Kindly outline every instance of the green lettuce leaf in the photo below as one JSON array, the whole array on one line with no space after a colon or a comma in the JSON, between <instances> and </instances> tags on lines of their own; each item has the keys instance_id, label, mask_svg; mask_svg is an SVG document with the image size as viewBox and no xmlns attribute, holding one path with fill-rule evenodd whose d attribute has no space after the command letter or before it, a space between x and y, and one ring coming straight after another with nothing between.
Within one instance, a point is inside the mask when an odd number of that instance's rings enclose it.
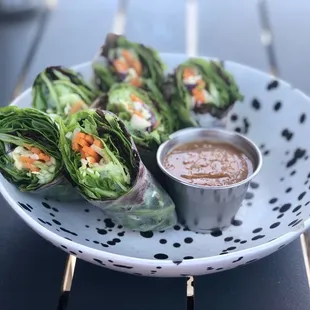
<instances>
[{"instance_id":1,"label":"green lettuce leaf","mask_svg":"<svg viewBox=\"0 0 310 310\"><path fill-rule=\"evenodd\" d=\"M19 108L14 106L6 107L0 109L0 170L3 176L10 182L16 186L20 191L31 192L36 191L50 185L54 184L61 175L63 165L60 152L58 148L59 136L58 126L52 121L50 117L44 113L35 109L29 108ZM56 159L55 169L47 183L42 183L36 174L29 173L27 169L17 169L13 158L9 155L16 147L26 145L35 147L41 150L46 154Z\"/></svg>"},{"instance_id":2,"label":"green lettuce leaf","mask_svg":"<svg viewBox=\"0 0 310 310\"><path fill-rule=\"evenodd\" d=\"M156 230L166 229L176 224L175 205L169 196L152 177L143 164L139 156L135 145L122 121L109 111L91 110L81 111L69 117L66 121L59 119L60 127L60 140L59 144L66 167L72 180L77 186L82 195L92 204L100 208L103 212L117 223L122 225L126 228L139 231ZM102 168L103 173L98 176L91 173L83 174L81 159L81 155L72 149L72 133L77 130L90 135L103 142L103 148L109 158Z\"/></svg>"},{"instance_id":3,"label":"green lettuce leaf","mask_svg":"<svg viewBox=\"0 0 310 310\"><path fill-rule=\"evenodd\" d=\"M69 114L74 113L75 110L86 109L100 93L96 90L95 90L82 79L77 72L67 68L59 66L52 67L48 67L35 78L32 89L32 98L33 96L32 106L35 108L48 113L55 114L65 117Z\"/></svg>"},{"instance_id":4,"label":"green lettuce leaf","mask_svg":"<svg viewBox=\"0 0 310 310\"><path fill-rule=\"evenodd\" d=\"M70 117L65 121L58 120L60 127L60 140L59 145L66 167L71 178L85 197L97 200L118 198L128 192L137 171L137 165L135 157L137 155L132 149L132 145L128 134L123 127L124 126L113 114L92 110L78 112ZM72 141L67 135L78 130L99 140L103 143L104 156L107 160L103 167L96 168L97 174L93 173L87 169L83 169L81 161L81 154L72 149Z\"/></svg>"}]
</instances>

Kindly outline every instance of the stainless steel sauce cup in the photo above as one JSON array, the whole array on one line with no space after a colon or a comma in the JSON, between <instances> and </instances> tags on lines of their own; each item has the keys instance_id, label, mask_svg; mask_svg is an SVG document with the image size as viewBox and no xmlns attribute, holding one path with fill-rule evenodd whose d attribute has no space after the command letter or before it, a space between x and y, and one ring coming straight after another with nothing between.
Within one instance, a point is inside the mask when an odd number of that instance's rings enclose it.
<instances>
[{"instance_id":1,"label":"stainless steel sauce cup","mask_svg":"<svg viewBox=\"0 0 310 310\"><path fill-rule=\"evenodd\" d=\"M234 217L239 209L247 191L250 182L258 173L262 165L262 156L257 146L247 138L237 133L221 129L213 128L189 128L178 131L171 135L169 140L162 144L157 151L157 163L166 176L167 185L166 189L174 201L176 205L177 212L180 223L185 225L191 230L197 232L205 233L224 228L230 225ZM188 142L203 141L208 141L229 143L237 147L248 156L253 165L253 173L244 180L237 183L225 186L205 186L190 184L179 178L171 174L163 165L165 157L169 154L171 150L180 145Z\"/></svg>"}]
</instances>

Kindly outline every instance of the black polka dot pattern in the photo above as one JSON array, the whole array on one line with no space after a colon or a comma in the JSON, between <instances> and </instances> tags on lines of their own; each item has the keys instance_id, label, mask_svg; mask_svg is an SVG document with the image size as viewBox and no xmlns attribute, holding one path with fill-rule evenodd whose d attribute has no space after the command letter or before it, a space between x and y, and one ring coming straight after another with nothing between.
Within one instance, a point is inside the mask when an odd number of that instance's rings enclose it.
<instances>
[{"instance_id":1,"label":"black polka dot pattern","mask_svg":"<svg viewBox=\"0 0 310 310\"><path fill-rule=\"evenodd\" d=\"M274 109L275 111L279 111L281 109L282 105L283 104L279 101L274 104Z\"/></svg>"},{"instance_id":2,"label":"black polka dot pattern","mask_svg":"<svg viewBox=\"0 0 310 310\"><path fill-rule=\"evenodd\" d=\"M299 121L302 125L305 121L306 119L306 114L304 113L303 112L300 116Z\"/></svg>"},{"instance_id":3,"label":"black polka dot pattern","mask_svg":"<svg viewBox=\"0 0 310 310\"><path fill-rule=\"evenodd\" d=\"M259 101L257 100L259 99L254 98L252 101L252 106L255 110L259 110L261 107L261 105Z\"/></svg>"},{"instance_id":4,"label":"black polka dot pattern","mask_svg":"<svg viewBox=\"0 0 310 310\"><path fill-rule=\"evenodd\" d=\"M269 91L274 90L279 86L279 82L276 80L274 80L270 82L267 86L267 90Z\"/></svg>"},{"instance_id":5,"label":"black polka dot pattern","mask_svg":"<svg viewBox=\"0 0 310 310\"><path fill-rule=\"evenodd\" d=\"M160 253L157 254L156 255L155 253L154 258L158 259L162 259L163 260L168 259L168 255Z\"/></svg>"},{"instance_id":6,"label":"black polka dot pattern","mask_svg":"<svg viewBox=\"0 0 310 310\"><path fill-rule=\"evenodd\" d=\"M152 238L154 234L152 231L148 231L146 232L140 232L140 235L145 238Z\"/></svg>"},{"instance_id":7,"label":"black polka dot pattern","mask_svg":"<svg viewBox=\"0 0 310 310\"><path fill-rule=\"evenodd\" d=\"M287 141L290 141L293 137L293 132L289 131L288 129L284 129L281 134L283 138L284 137Z\"/></svg>"},{"instance_id":8,"label":"black polka dot pattern","mask_svg":"<svg viewBox=\"0 0 310 310\"><path fill-rule=\"evenodd\" d=\"M293 158L292 158L287 162L286 167L288 168L293 166L301 159L305 156L306 152L307 151L299 148L294 151Z\"/></svg>"}]
</instances>

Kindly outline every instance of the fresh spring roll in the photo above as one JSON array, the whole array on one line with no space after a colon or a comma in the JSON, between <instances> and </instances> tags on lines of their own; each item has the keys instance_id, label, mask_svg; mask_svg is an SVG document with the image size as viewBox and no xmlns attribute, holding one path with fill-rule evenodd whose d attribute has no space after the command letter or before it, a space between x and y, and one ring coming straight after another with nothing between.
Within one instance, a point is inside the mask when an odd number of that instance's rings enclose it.
<instances>
[{"instance_id":1,"label":"fresh spring roll","mask_svg":"<svg viewBox=\"0 0 310 310\"><path fill-rule=\"evenodd\" d=\"M63 164L58 146L59 136L59 131L55 123L51 120L49 116L42 112L31 108L19 108L14 106L6 107L0 109L0 170L2 174L8 181L16 186L20 191L27 192L35 192L39 190L53 186L60 181Z\"/></svg>"},{"instance_id":2,"label":"fresh spring roll","mask_svg":"<svg viewBox=\"0 0 310 310\"><path fill-rule=\"evenodd\" d=\"M162 85L164 76L164 71L165 67L158 54L155 50L150 47L147 47L141 44L135 43L128 40L123 36L114 34L108 34L105 43L101 48L99 55L94 58L93 66L96 84L100 90L105 92L116 82L122 82L129 83L137 87L143 87L146 79L151 79L159 89Z\"/></svg>"},{"instance_id":3,"label":"fresh spring roll","mask_svg":"<svg viewBox=\"0 0 310 310\"><path fill-rule=\"evenodd\" d=\"M90 203L102 209L104 213L118 223L129 229L140 231L161 230L168 228L176 223L175 207L170 197L152 177L141 161L134 144L124 125L114 114L104 111L91 109L87 111L81 111L71 116L65 121L60 120L60 147L64 162L73 182L75 183L82 194Z\"/></svg>"},{"instance_id":4,"label":"fresh spring roll","mask_svg":"<svg viewBox=\"0 0 310 310\"><path fill-rule=\"evenodd\" d=\"M198 58L192 58L177 67L174 74L169 75L164 87L164 91L166 98L180 121L180 128L195 126L206 127L217 125L223 126L225 118L236 101L242 101L243 97L240 93L232 75L226 71L220 63L212 61L208 61Z\"/></svg>"},{"instance_id":5,"label":"fresh spring roll","mask_svg":"<svg viewBox=\"0 0 310 310\"><path fill-rule=\"evenodd\" d=\"M159 101L154 101L155 93L149 94L143 90L125 83L114 84L106 96L99 97L95 102L93 106L100 109L110 111L116 114L124 123L127 129L133 138L143 162L159 182L161 182L163 178L156 161L156 152L160 144L166 140L171 132L170 114L160 108Z\"/></svg>"},{"instance_id":6,"label":"fresh spring roll","mask_svg":"<svg viewBox=\"0 0 310 310\"><path fill-rule=\"evenodd\" d=\"M32 107L51 114L57 114L63 117L73 114L80 110L87 109L92 102L99 94L99 92L86 83L78 73L70 69L60 66L55 66L51 67L48 67L36 77L32 89L32 97L33 95Z\"/></svg>"}]
</instances>

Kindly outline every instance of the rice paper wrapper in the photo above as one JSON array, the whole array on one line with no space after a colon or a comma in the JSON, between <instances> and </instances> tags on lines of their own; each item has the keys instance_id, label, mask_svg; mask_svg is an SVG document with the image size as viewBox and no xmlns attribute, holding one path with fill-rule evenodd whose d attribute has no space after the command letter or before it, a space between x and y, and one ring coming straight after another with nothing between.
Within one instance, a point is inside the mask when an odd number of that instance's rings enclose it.
<instances>
[{"instance_id":1,"label":"rice paper wrapper","mask_svg":"<svg viewBox=\"0 0 310 310\"><path fill-rule=\"evenodd\" d=\"M162 187L152 176L141 161L140 163L139 172L135 183L131 190L125 195L115 200L102 201L90 200L86 198L90 203L100 208L108 216L116 222L131 230L142 231L158 231L167 229L173 226L177 223L177 219L174 202Z\"/></svg>"},{"instance_id":2,"label":"rice paper wrapper","mask_svg":"<svg viewBox=\"0 0 310 310\"><path fill-rule=\"evenodd\" d=\"M142 162L132 138L121 120L112 112L96 110L81 111L68 118L66 122L60 121L60 147L69 176L85 199L95 206L99 207L105 214L126 228L139 231L158 230L167 229L176 223L175 205L170 197L151 175ZM77 132L89 135L102 144L101 148L95 148L100 155L98 159L97 165L87 162L87 156L82 158L78 149L73 148L74 139L81 136Z\"/></svg>"},{"instance_id":3,"label":"rice paper wrapper","mask_svg":"<svg viewBox=\"0 0 310 310\"><path fill-rule=\"evenodd\" d=\"M39 196L48 200L53 200L61 202L72 202L84 200L84 199L76 189L65 177L66 176L60 176L52 182L44 186L38 190L30 193L34 195Z\"/></svg>"},{"instance_id":4,"label":"rice paper wrapper","mask_svg":"<svg viewBox=\"0 0 310 310\"><path fill-rule=\"evenodd\" d=\"M164 174L159 167L157 163L156 155L156 151L143 148L137 146L138 151L141 159L143 163L155 179L165 188L166 184L166 179Z\"/></svg>"},{"instance_id":5,"label":"rice paper wrapper","mask_svg":"<svg viewBox=\"0 0 310 310\"><path fill-rule=\"evenodd\" d=\"M231 106L223 112L219 117L216 117L211 114L207 112L203 113L200 113L192 111L190 112L190 116L196 123L198 127L209 128L213 127L220 128L226 128L228 120L230 116L233 107Z\"/></svg>"}]
</instances>

